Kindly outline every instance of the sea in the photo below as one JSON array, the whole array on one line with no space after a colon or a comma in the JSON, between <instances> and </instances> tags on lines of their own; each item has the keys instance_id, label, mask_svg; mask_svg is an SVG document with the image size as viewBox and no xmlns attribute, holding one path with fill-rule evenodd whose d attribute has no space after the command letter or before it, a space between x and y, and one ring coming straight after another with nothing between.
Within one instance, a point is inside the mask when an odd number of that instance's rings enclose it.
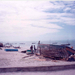
<instances>
[{"instance_id":1,"label":"sea","mask_svg":"<svg viewBox=\"0 0 75 75\"><path fill-rule=\"evenodd\" d=\"M1 42L5 45L6 44L10 44L14 46L19 46L25 48L30 48L31 44L32 45L34 46L35 44L36 49L39 41L14 41L12 42ZM70 44L69 47L73 47L74 50L75 48L75 40L59 40L55 41L49 40L51 41L40 41L41 44L52 44L57 45L66 44Z\"/></svg>"}]
</instances>

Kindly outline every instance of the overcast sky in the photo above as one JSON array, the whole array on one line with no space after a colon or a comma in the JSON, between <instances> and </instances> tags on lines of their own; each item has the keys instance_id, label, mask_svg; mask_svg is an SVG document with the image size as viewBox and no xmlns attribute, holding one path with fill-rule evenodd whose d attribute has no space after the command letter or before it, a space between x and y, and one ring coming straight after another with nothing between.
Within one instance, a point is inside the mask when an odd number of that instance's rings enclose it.
<instances>
[{"instance_id":1,"label":"overcast sky","mask_svg":"<svg viewBox=\"0 0 75 75\"><path fill-rule=\"evenodd\" d=\"M0 41L29 41L42 40L46 41L44 40L74 40L75 38L75 3L74 1L70 2L72 1L0 1Z\"/></svg>"}]
</instances>

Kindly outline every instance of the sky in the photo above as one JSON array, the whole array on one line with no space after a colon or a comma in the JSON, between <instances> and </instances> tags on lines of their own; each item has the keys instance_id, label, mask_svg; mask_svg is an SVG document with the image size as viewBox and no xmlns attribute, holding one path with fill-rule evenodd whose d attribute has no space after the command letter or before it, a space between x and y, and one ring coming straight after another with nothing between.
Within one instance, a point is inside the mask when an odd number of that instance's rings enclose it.
<instances>
[{"instance_id":1,"label":"sky","mask_svg":"<svg viewBox=\"0 0 75 75\"><path fill-rule=\"evenodd\" d=\"M0 41L36 41L40 40L44 41L53 40L75 40L75 1L0 1Z\"/></svg>"}]
</instances>

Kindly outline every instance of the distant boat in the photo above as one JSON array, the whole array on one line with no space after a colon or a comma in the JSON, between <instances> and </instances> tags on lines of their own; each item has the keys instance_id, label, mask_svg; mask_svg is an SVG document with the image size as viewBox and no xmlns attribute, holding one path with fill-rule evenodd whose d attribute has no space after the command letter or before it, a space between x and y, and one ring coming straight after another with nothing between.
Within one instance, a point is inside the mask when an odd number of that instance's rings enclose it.
<instances>
[{"instance_id":1,"label":"distant boat","mask_svg":"<svg viewBox=\"0 0 75 75\"><path fill-rule=\"evenodd\" d=\"M20 48L20 46L18 45L13 45L13 48Z\"/></svg>"},{"instance_id":2,"label":"distant boat","mask_svg":"<svg viewBox=\"0 0 75 75\"><path fill-rule=\"evenodd\" d=\"M16 47L13 48L20 48L20 46Z\"/></svg>"},{"instance_id":3,"label":"distant boat","mask_svg":"<svg viewBox=\"0 0 75 75\"><path fill-rule=\"evenodd\" d=\"M4 47L10 48L12 46L10 45L4 45Z\"/></svg>"},{"instance_id":4,"label":"distant boat","mask_svg":"<svg viewBox=\"0 0 75 75\"><path fill-rule=\"evenodd\" d=\"M67 46L71 45L69 43L67 44L60 44L66 46Z\"/></svg>"},{"instance_id":5,"label":"distant boat","mask_svg":"<svg viewBox=\"0 0 75 75\"><path fill-rule=\"evenodd\" d=\"M31 44L35 44L37 43L33 43Z\"/></svg>"},{"instance_id":6,"label":"distant boat","mask_svg":"<svg viewBox=\"0 0 75 75\"><path fill-rule=\"evenodd\" d=\"M24 43L19 43L22 44L26 44Z\"/></svg>"},{"instance_id":7,"label":"distant boat","mask_svg":"<svg viewBox=\"0 0 75 75\"><path fill-rule=\"evenodd\" d=\"M4 44L4 48L5 47L9 48L12 47L12 44L8 43Z\"/></svg>"}]
</instances>

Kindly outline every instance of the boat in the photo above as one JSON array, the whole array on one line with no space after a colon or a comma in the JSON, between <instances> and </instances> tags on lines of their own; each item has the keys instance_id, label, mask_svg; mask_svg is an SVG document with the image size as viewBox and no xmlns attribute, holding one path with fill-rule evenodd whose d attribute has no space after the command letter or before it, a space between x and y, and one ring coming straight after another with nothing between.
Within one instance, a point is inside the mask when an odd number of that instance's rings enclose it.
<instances>
[{"instance_id":1,"label":"boat","mask_svg":"<svg viewBox=\"0 0 75 75\"><path fill-rule=\"evenodd\" d=\"M33 50L26 50L26 54L33 54L32 51Z\"/></svg>"},{"instance_id":2,"label":"boat","mask_svg":"<svg viewBox=\"0 0 75 75\"><path fill-rule=\"evenodd\" d=\"M12 47L12 44L8 43L6 43L5 42L4 47L8 48Z\"/></svg>"},{"instance_id":3,"label":"boat","mask_svg":"<svg viewBox=\"0 0 75 75\"><path fill-rule=\"evenodd\" d=\"M67 59L70 55L74 55L75 54L75 50L65 45L60 45L46 44L38 44L37 49L37 54L40 54L42 56L56 59L64 59L62 58Z\"/></svg>"},{"instance_id":4,"label":"boat","mask_svg":"<svg viewBox=\"0 0 75 75\"><path fill-rule=\"evenodd\" d=\"M5 51L18 51L18 49L5 49Z\"/></svg>"}]
</instances>

